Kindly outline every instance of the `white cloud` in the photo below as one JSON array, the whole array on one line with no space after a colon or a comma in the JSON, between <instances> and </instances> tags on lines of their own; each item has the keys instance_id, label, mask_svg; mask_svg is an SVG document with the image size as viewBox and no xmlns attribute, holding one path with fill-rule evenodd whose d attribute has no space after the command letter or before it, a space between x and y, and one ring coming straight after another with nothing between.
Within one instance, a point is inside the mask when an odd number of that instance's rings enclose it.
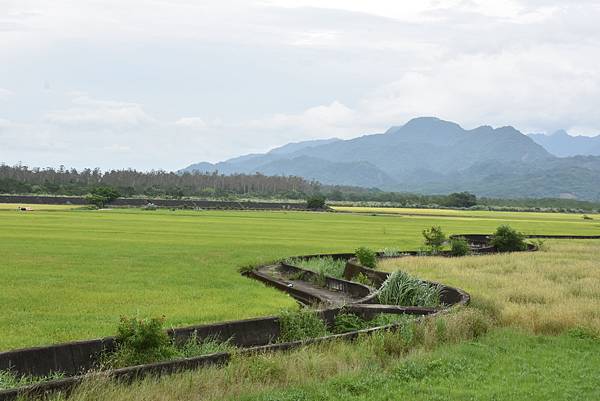
<instances>
[{"instance_id":1,"label":"white cloud","mask_svg":"<svg viewBox=\"0 0 600 401\"><path fill-rule=\"evenodd\" d=\"M9 98L13 93L10 90L6 89L0 87L0 100L4 100Z\"/></svg>"},{"instance_id":2,"label":"white cloud","mask_svg":"<svg viewBox=\"0 0 600 401\"><path fill-rule=\"evenodd\" d=\"M144 125L153 122L153 118L148 115L139 104L122 102L101 100L93 99L87 96L78 96L72 100L74 107L62 110L56 110L46 113L45 120L48 122L59 125L79 127L80 126L88 126L109 127L113 126L120 127L128 127Z\"/></svg>"},{"instance_id":3,"label":"white cloud","mask_svg":"<svg viewBox=\"0 0 600 401\"><path fill-rule=\"evenodd\" d=\"M198 130L202 130L207 129L208 125L202 118L196 117L184 117L186 118L181 118L175 122L176 127L177 126L195 129Z\"/></svg>"}]
</instances>

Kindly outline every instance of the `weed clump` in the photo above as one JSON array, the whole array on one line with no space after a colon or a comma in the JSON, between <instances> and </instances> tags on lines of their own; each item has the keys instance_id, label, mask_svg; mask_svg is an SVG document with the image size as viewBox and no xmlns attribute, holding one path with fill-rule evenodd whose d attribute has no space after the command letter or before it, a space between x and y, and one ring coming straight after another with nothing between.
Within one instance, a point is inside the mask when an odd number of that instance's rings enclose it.
<instances>
[{"instance_id":1,"label":"weed clump","mask_svg":"<svg viewBox=\"0 0 600 401\"><path fill-rule=\"evenodd\" d=\"M469 255L471 251L469 244L464 237L455 237L450 240L451 247L450 251L451 255L457 257Z\"/></svg>"},{"instance_id":2,"label":"weed clump","mask_svg":"<svg viewBox=\"0 0 600 401\"><path fill-rule=\"evenodd\" d=\"M361 272L362 273L360 273L354 277L352 281L357 282L357 283L373 287L374 286L372 281L368 276Z\"/></svg>"},{"instance_id":3,"label":"weed clump","mask_svg":"<svg viewBox=\"0 0 600 401\"><path fill-rule=\"evenodd\" d=\"M376 268L377 258L376 253L372 250L368 248L364 247L359 247L355 252L356 257L361 265L372 269Z\"/></svg>"},{"instance_id":4,"label":"weed clump","mask_svg":"<svg viewBox=\"0 0 600 401\"><path fill-rule=\"evenodd\" d=\"M122 317L118 326L116 339L117 347L114 352L102 354L100 367L112 369L150 363L179 358L187 358L221 352L231 352L235 347L228 341L221 341L216 337L208 337L202 340L198 338L196 332L181 346L176 345L163 329L164 317L145 319Z\"/></svg>"},{"instance_id":5,"label":"weed clump","mask_svg":"<svg viewBox=\"0 0 600 401\"><path fill-rule=\"evenodd\" d=\"M440 288L424 282L401 271L397 271L390 274L382 285L377 294L379 302L383 304L407 306L436 307L440 305Z\"/></svg>"},{"instance_id":6,"label":"weed clump","mask_svg":"<svg viewBox=\"0 0 600 401\"><path fill-rule=\"evenodd\" d=\"M497 229L492 238L491 243L499 252L509 252L522 251L527 249L527 245L525 241L525 236L523 233L519 232L512 228L508 225L500 225Z\"/></svg>"},{"instance_id":7,"label":"weed clump","mask_svg":"<svg viewBox=\"0 0 600 401\"><path fill-rule=\"evenodd\" d=\"M328 331L325 322L319 316L316 311L306 308L301 308L297 310L285 310L281 312L279 316L280 332L278 339L279 342L288 342L320 337L327 335Z\"/></svg>"}]
</instances>

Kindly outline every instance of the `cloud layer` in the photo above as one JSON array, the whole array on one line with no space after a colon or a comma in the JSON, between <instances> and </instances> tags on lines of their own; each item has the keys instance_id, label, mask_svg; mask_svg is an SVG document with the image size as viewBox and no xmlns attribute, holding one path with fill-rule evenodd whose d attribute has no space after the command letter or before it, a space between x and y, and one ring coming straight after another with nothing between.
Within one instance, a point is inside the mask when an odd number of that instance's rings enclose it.
<instances>
[{"instance_id":1,"label":"cloud layer","mask_svg":"<svg viewBox=\"0 0 600 401\"><path fill-rule=\"evenodd\" d=\"M330 137L346 138L385 130L389 125L398 125L415 116L434 115L472 127L483 124L512 125L526 132L565 129L577 134L600 134L600 115L595 108L600 101L600 32L597 28L600 6L597 1L513 0L502 2L489 0L415 1L411 2L311 0L196 2L192 1L57 1L53 2L0 0L0 54L9 61L0 64L0 162L53 165L176 169L201 160L214 161L244 153L262 151L291 141Z\"/></svg>"}]
</instances>

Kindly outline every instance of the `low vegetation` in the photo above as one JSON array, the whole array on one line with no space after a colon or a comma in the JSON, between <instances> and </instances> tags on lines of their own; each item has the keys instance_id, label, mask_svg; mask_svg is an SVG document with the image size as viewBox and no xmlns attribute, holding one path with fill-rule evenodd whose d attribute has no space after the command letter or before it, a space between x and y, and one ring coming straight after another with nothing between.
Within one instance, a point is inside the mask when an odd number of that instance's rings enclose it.
<instances>
[{"instance_id":1,"label":"low vegetation","mask_svg":"<svg viewBox=\"0 0 600 401\"><path fill-rule=\"evenodd\" d=\"M64 374L57 372L49 375L43 376L23 376L16 374L10 370L0 370L0 391L9 389L31 385L47 381L64 378Z\"/></svg>"},{"instance_id":2,"label":"low vegetation","mask_svg":"<svg viewBox=\"0 0 600 401\"><path fill-rule=\"evenodd\" d=\"M183 345L176 345L172 339L166 334L164 327L164 318L152 318L146 319L122 317L118 326L116 338L117 348L114 352L106 353L101 358L101 368L108 368L112 369L180 358L187 358L221 352L228 352L236 348L227 341L221 341L215 337L199 339L195 332Z\"/></svg>"},{"instance_id":3,"label":"low vegetation","mask_svg":"<svg viewBox=\"0 0 600 401\"><path fill-rule=\"evenodd\" d=\"M468 241L462 237L453 237L450 241L450 247L451 245L450 254L453 256L457 257L469 255L471 251Z\"/></svg>"},{"instance_id":4,"label":"low vegetation","mask_svg":"<svg viewBox=\"0 0 600 401\"><path fill-rule=\"evenodd\" d=\"M277 340L280 342L287 342L319 337L327 335L328 331L325 322L321 319L316 311L310 308L304 307L295 310L291 309L281 311L279 315L280 329L280 334Z\"/></svg>"},{"instance_id":5,"label":"low vegetation","mask_svg":"<svg viewBox=\"0 0 600 401\"><path fill-rule=\"evenodd\" d=\"M359 262L362 266L370 268L375 269L377 264L377 256L374 250L364 247L360 247L355 250L355 255Z\"/></svg>"},{"instance_id":6,"label":"low vegetation","mask_svg":"<svg viewBox=\"0 0 600 401\"><path fill-rule=\"evenodd\" d=\"M519 232L508 225L500 225L493 235L490 242L499 252L512 252L527 250L527 245L525 241L525 236L523 233Z\"/></svg>"},{"instance_id":7,"label":"low vegetation","mask_svg":"<svg viewBox=\"0 0 600 401\"><path fill-rule=\"evenodd\" d=\"M330 256L325 256L323 257L315 257L306 259L302 258L292 258L286 259L286 262L291 265L315 272L324 281L325 276L328 276L336 278L342 278L346 262L344 259L335 259Z\"/></svg>"},{"instance_id":8,"label":"low vegetation","mask_svg":"<svg viewBox=\"0 0 600 401\"><path fill-rule=\"evenodd\" d=\"M440 289L437 287L424 282L419 279L401 271L394 271L388 277L377 292L378 301L382 304L405 306L436 307L440 305Z\"/></svg>"},{"instance_id":9,"label":"low vegetation","mask_svg":"<svg viewBox=\"0 0 600 401\"><path fill-rule=\"evenodd\" d=\"M355 342L335 341L316 344L287 352L258 354L251 356L236 355L228 365L221 367L210 367L163 377L150 377L128 384L102 379L91 380L76 389L68 398L72 401L87 400L108 401L160 399L169 400L237 400L248 399L281 400L348 399L358 391L363 394L368 390L369 394L381 392L382 380L372 381L372 375L390 375L390 380L398 373L410 368L414 364L429 361L429 355L424 353L437 348L441 345L450 345L480 338L490 329L490 322L480 311L462 308L447 315L434 319L426 319L423 324L406 323L401 330L377 332L371 335L361 335ZM463 353L459 352L460 359L456 362L448 362L447 373L457 366L465 365ZM310 395L314 389L324 385L330 388L327 395ZM515 335L513 342L517 345L520 338ZM58 400L66 398L63 394Z\"/></svg>"}]
</instances>

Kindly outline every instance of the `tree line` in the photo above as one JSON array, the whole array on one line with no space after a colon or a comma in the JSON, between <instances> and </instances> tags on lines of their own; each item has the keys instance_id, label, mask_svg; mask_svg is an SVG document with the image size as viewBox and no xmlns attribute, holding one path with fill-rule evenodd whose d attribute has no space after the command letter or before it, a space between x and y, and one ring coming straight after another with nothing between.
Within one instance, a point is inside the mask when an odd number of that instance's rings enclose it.
<instances>
[{"instance_id":1,"label":"tree line","mask_svg":"<svg viewBox=\"0 0 600 401\"><path fill-rule=\"evenodd\" d=\"M15 194L45 194L82 196L90 193L97 187L112 187L122 196L144 195L151 197L186 197L190 196L223 197L230 195L261 196L278 196L290 198L303 198L308 194L317 193L320 188L320 183L293 176L266 176L258 173L226 175L215 173L177 173L160 170L144 172L131 169L123 170L110 170L103 172L99 169L67 169L63 167L57 168L30 168L22 165L10 166L2 164L0 168L0 193Z\"/></svg>"}]
</instances>

